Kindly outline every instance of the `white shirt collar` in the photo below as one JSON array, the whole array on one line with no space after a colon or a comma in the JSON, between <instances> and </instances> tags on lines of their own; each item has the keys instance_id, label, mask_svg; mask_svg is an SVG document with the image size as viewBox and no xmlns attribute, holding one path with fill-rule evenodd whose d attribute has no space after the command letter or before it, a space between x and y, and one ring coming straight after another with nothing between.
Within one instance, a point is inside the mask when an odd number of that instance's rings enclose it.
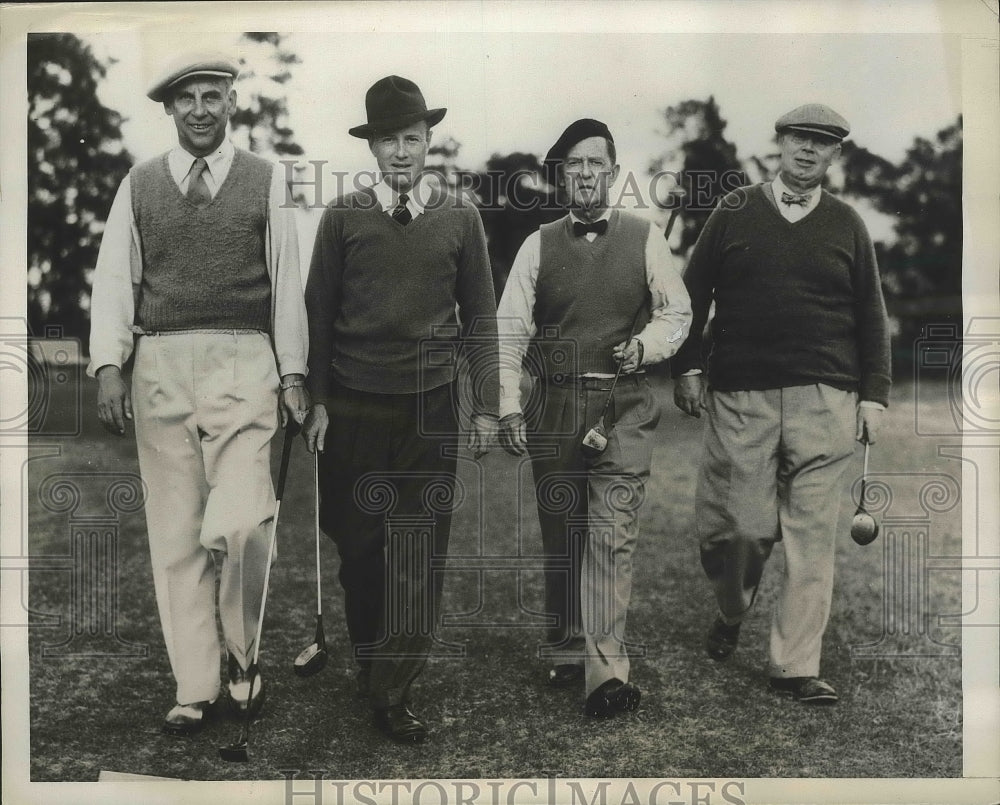
<instances>
[{"instance_id":1,"label":"white shirt collar","mask_svg":"<svg viewBox=\"0 0 1000 805\"><path fill-rule=\"evenodd\" d=\"M786 192L795 195L803 195L808 197L810 206L819 196L820 187L818 185L805 193L798 193L792 190L783 182L780 173L775 176L772 185L773 192L776 200L780 203L781 194Z\"/></svg>"},{"instance_id":2,"label":"white shirt collar","mask_svg":"<svg viewBox=\"0 0 1000 805\"><path fill-rule=\"evenodd\" d=\"M397 205L400 194L391 187L384 181L379 181L372 189L383 211L391 213ZM422 176L407 193L407 207L414 218L424 212L424 206L421 201L427 188L421 186Z\"/></svg>"},{"instance_id":3,"label":"white shirt collar","mask_svg":"<svg viewBox=\"0 0 1000 805\"><path fill-rule=\"evenodd\" d=\"M612 212L610 205L594 222L602 220L609 220ZM577 215L571 210L569 214L570 216L571 222L592 223L587 221L586 221Z\"/></svg>"},{"instance_id":4,"label":"white shirt collar","mask_svg":"<svg viewBox=\"0 0 1000 805\"><path fill-rule=\"evenodd\" d=\"M235 147L228 138L224 138L219 147L205 158L210 177L219 184L227 173L235 154ZM178 145L168 153L168 163L172 177L178 185L186 178L191 169L196 157Z\"/></svg>"}]
</instances>

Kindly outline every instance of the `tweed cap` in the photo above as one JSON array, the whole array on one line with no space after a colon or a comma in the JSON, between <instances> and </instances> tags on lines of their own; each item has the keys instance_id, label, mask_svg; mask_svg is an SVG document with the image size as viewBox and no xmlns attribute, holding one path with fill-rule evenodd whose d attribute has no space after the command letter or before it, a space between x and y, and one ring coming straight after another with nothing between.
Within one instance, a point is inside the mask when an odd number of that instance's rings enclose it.
<instances>
[{"instance_id":1,"label":"tweed cap","mask_svg":"<svg viewBox=\"0 0 1000 805\"><path fill-rule=\"evenodd\" d=\"M822 104L807 104L796 108L782 116L775 122L775 130L779 133L786 129L790 129L825 135L841 141L850 133L850 126L848 121L832 109Z\"/></svg>"},{"instance_id":2,"label":"tweed cap","mask_svg":"<svg viewBox=\"0 0 1000 805\"><path fill-rule=\"evenodd\" d=\"M236 62L224 53L187 53L174 59L167 65L147 92L147 97L156 102L161 102L167 99L171 87L183 80L193 77L199 76L229 78L235 80L239 74L239 68Z\"/></svg>"}]
</instances>

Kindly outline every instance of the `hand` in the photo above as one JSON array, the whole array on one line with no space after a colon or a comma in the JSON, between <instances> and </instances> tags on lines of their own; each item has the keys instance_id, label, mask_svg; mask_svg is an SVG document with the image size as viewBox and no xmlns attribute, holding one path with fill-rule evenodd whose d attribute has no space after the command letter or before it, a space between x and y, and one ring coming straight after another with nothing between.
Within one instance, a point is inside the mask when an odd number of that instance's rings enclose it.
<instances>
[{"instance_id":1,"label":"hand","mask_svg":"<svg viewBox=\"0 0 1000 805\"><path fill-rule=\"evenodd\" d=\"M626 342L622 342L614 347L613 353L615 360L622 362L622 374L628 374L633 373L638 369L642 362L644 352L642 343L639 339L633 338L626 347Z\"/></svg>"},{"instance_id":2,"label":"hand","mask_svg":"<svg viewBox=\"0 0 1000 805\"><path fill-rule=\"evenodd\" d=\"M883 410L875 407L858 405L857 410L856 441L864 443L866 434L868 444L874 444L876 440L880 427Z\"/></svg>"},{"instance_id":3,"label":"hand","mask_svg":"<svg viewBox=\"0 0 1000 805\"><path fill-rule=\"evenodd\" d=\"M685 413L696 418L700 418L701 410L705 409L705 392L703 374L683 376L676 378L674 385L674 401L676 406Z\"/></svg>"},{"instance_id":4,"label":"hand","mask_svg":"<svg viewBox=\"0 0 1000 805\"><path fill-rule=\"evenodd\" d=\"M509 454L520 457L527 454L526 426L523 414L519 412L506 415L499 422L499 442L502 448Z\"/></svg>"},{"instance_id":5,"label":"hand","mask_svg":"<svg viewBox=\"0 0 1000 805\"><path fill-rule=\"evenodd\" d=\"M318 403L310 407L301 432L309 453L323 452L325 445L325 436L329 423L329 418L324 404Z\"/></svg>"},{"instance_id":6,"label":"hand","mask_svg":"<svg viewBox=\"0 0 1000 805\"><path fill-rule=\"evenodd\" d=\"M471 420L472 427L469 434L468 449L474 452L474 456L477 460L488 452L496 440L497 428L497 419L493 416L482 414L473 414Z\"/></svg>"},{"instance_id":7,"label":"hand","mask_svg":"<svg viewBox=\"0 0 1000 805\"><path fill-rule=\"evenodd\" d=\"M302 426L310 407L310 397L305 388L296 386L281 391L279 409L281 429L285 428L288 422L289 417L298 424Z\"/></svg>"},{"instance_id":8,"label":"hand","mask_svg":"<svg viewBox=\"0 0 1000 805\"><path fill-rule=\"evenodd\" d=\"M133 414L130 393L121 376L120 368L113 365L106 365L98 369L97 376L99 385L97 406L99 419L105 428L110 432L124 435L126 420L133 420Z\"/></svg>"}]
</instances>

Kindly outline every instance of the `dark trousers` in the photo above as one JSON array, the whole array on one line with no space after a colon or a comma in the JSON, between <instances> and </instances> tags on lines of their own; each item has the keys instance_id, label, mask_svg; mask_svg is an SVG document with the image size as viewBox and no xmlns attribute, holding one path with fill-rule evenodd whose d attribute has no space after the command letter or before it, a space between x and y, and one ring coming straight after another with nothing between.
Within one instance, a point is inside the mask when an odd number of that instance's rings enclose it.
<instances>
[{"instance_id":1,"label":"dark trousers","mask_svg":"<svg viewBox=\"0 0 1000 805\"><path fill-rule=\"evenodd\" d=\"M341 561L339 579L344 592L346 621L354 653L362 671L370 674L371 699L376 708L406 702L410 686L424 666L433 639L443 582L443 569L431 570L435 559L443 560L447 553L455 486L457 427L452 383L425 392L413 394L375 394L337 386L327 403L330 422L319 464L321 497L320 526L336 543Z\"/></svg>"}]
</instances>

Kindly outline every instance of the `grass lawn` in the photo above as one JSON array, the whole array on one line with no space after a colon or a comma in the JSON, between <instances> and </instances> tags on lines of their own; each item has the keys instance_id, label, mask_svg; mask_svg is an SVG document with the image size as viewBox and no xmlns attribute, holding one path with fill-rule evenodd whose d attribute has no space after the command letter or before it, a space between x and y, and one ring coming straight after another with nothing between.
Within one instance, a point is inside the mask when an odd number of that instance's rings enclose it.
<instances>
[{"instance_id":1,"label":"grass lawn","mask_svg":"<svg viewBox=\"0 0 1000 805\"><path fill-rule=\"evenodd\" d=\"M249 765L220 762L216 749L235 740L240 726L229 718L216 721L191 739L170 739L158 731L173 700L174 686L158 626L142 511L122 515L118 522L116 626L121 643L81 636L58 656L43 656L43 648L66 641L74 624L73 601L83 607L68 570L36 564L29 585L30 631L31 780L38 781L94 781L101 769L198 780L271 779L322 774L331 779L565 777L958 777L962 771L961 672L958 629L936 626L936 615L961 612L959 572L926 572L926 622L918 633L898 633L890 646L910 657L854 658L850 646L878 642L884 623L883 536L865 549L849 540L849 521L854 509L846 488L861 474L861 448L843 494L835 599L824 646L823 674L838 688L842 701L834 708L809 708L771 694L766 685L766 647L770 612L784 563L780 544L771 558L755 611L745 624L739 649L729 663L713 663L701 647L714 610L693 535L693 496L702 425L673 407L670 381L656 380L663 411L638 550L629 629L635 648L633 679L644 691L638 712L606 723L583 718L580 691L550 691L543 683L546 664L537 657L542 578L538 572L456 570L447 576L444 613L452 619L438 635L465 655L434 657L415 688L415 707L433 729L428 742L415 748L390 745L369 725L367 709L354 697L353 672L343 619L335 548L323 538L324 619L331 656L326 670L309 680L294 676L291 661L312 639L315 610L311 461L301 444L296 446L278 532L279 558L272 572L261 659L270 692L265 714L252 728ZM87 381L83 396L84 432L76 438L37 437L28 471L31 557L64 557L70 550L70 513L46 510L36 490L53 473L75 472L86 497L73 517L99 512L104 502L101 473L137 473L134 439L104 436L96 422L93 382ZM460 462L469 496L455 517L452 554L535 555L541 548L528 471L498 448L479 463ZM882 437L872 454L872 473L890 473L894 500L913 495L927 472L960 477L959 461L936 456L939 439L915 435L913 388L896 389ZM931 515L927 528L930 555L960 555L960 507ZM943 386L938 401L920 415L945 420L949 414ZM146 646L145 655L128 656L134 645ZM80 654L95 645L104 646L95 657Z\"/></svg>"}]
</instances>

